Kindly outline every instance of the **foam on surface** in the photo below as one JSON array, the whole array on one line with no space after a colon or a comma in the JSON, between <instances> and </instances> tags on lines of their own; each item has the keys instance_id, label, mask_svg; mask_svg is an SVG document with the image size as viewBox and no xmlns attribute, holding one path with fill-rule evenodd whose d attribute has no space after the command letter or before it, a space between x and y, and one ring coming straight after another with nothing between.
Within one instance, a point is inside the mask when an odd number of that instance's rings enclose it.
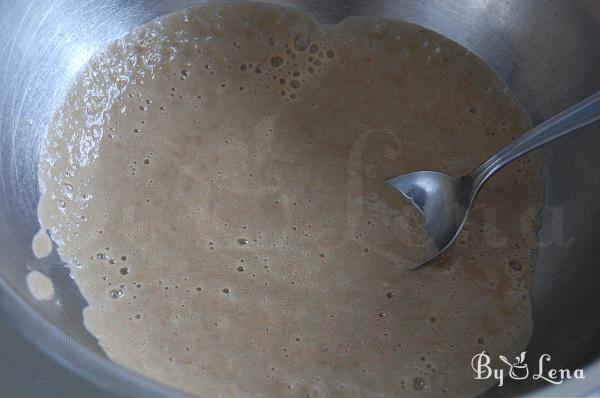
<instances>
[{"instance_id":1,"label":"foam on surface","mask_svg":"<svg viewBox=\"0 0 600 398\"><path fill-rule=\"evenodd\" d=\"M526 345L531 331L529 288L539 192L535 158L526 157L503 170L484 188L457 243L436 263L412 273L404 267L419 259L427 244L412 208L383 184L387 178L418 169L434 169L461 176L528 127L526 119L505 86L481 60L448 39L416 25L377 19L352 18L334 26L321 26L310 16L288 9L257 3L218 4L187 9L141 26L105 50L86 66L52 121L40 163L40 222L47 228L89 305L83 313L86 326L113 360L153 378L204 397L313 397L472 396L490 387L490 382L473 380L470 358L481 350L511 356Z\"/></svg>"}]
</instances>

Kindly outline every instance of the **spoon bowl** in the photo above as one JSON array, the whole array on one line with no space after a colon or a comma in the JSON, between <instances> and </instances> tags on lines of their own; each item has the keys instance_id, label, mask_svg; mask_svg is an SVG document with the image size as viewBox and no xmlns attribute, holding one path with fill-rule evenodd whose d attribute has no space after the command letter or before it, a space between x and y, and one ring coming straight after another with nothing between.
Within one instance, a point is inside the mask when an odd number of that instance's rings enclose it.
<instances>
[{"instance_id":1,"label":"spoon bowl","mask_svg":"<svg viewBox=\"0 0 600 398\"><path fill-rule=\"evenodd\" d=\"M458 178L434 171L417 171L389 179L385 182L389 187L399 192L415 206L423 217L425 230L431 240L435 251L421 263L426 263L450 246L458 236L467 217L470 205L469 189L463 185L469 184L465 177Z\"/></svg>"},{"instance_id":2,"label":"spoon bowl","mask_svg":"<svg viewBox=\"0 0 600 398\"><path fill-rule=\"evenodd\" d=\"M501 149L469 174L461 177L453 177L434 171L418 171L391 178L386 181L387 185L407 198L423 216L425 230L433 244L433 251L412 268L417 268L433 260L450 247L460 233L478 193L485 182L504 166L529 152L554 140L600 119L600 91L530 130Z\"/></svg>"}]
</instances>

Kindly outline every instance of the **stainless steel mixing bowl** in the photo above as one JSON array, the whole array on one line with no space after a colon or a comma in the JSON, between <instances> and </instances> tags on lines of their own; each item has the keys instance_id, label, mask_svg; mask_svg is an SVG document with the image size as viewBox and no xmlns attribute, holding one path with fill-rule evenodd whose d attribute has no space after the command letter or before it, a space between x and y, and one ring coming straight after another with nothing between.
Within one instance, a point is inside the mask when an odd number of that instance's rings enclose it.
<instances>
[{"instance_id":1,"label":"stainless steel mixing bowl","mask_svg":"<svg viewBox=\"0 0 600 398\"><path fill-rule=\"evenodd\" d=\"M37 171L39 149L50 116L75 74L94 52L131 29L158 16L198 2L189 0L0 0L0 303L23 333L65 365L74 368L115 396L182 396L173 391L157 385L110 362L82 325L82 309L85 303L56 254L42 260L34 259L30 241L38 228L36 212L38 198ZM537 122L600 89L600 0L283 0L275 2L310 11L324 23L335 23L350 15L380 16L411 21L439 32L469 48L494 67L524 105L533 120ZM533 289L534 334L528 352L533 359L546 352L553 357L555 367L584 367L587 379L551 387L542 381L516 382L489 392L489 396L516 395L531 393L566 396L600 394L600 294L597 287L600 277L600 268L596 262L600 255L600 126L596 125L543 149L543 176L545 183L545 203ZM49 303L36 302L25 287L25 275L32 269L41 270L52 278L57 289L56 299Z\"/></svg>"}]
</instances>

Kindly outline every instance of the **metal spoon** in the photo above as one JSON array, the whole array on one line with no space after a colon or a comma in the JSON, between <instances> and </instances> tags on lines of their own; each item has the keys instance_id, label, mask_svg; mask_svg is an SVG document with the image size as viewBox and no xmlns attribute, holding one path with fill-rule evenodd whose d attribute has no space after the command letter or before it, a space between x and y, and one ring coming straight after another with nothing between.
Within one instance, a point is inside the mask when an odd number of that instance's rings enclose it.
<instances>
[{"instance_id":1,"label":"metal spoon","mask_svg":"<svg viewBox=\"0 0 600 398\"><path fill-rule=\"evenodd\" d=\"M417 171L386 180L388 186L402 194L413 203L424 216L425 228L433 243L435 252L414 266L413 269L425 264L437 257L449 247L457 238L480 189L487 180L508 163L547 143L600 119L600 91L530 130L501 149L469 174L458 178L434 171Z\"/></svg>"}]
</instances>

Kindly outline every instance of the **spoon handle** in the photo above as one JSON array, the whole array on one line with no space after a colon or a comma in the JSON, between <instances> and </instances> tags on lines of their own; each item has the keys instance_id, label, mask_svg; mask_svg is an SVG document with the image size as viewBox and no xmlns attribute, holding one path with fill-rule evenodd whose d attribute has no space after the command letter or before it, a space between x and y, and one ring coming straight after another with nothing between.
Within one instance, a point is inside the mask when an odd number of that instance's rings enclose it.
<instances>
[{"instance_id":1,"label":"spoon handle","mask_svg":"<svg viewBox=\"0 0 600 398\"><path fill-rule=\"evenodd\" d=\"M501 149L478 167L465 178L472 181L473 192L477 192L480 188L490 177L507 164L535 149L551 141L563 136L595 121L600 120L600 91L596 93L578 103L544 122L519 137Z\"/></svg>"}]
</instances>

